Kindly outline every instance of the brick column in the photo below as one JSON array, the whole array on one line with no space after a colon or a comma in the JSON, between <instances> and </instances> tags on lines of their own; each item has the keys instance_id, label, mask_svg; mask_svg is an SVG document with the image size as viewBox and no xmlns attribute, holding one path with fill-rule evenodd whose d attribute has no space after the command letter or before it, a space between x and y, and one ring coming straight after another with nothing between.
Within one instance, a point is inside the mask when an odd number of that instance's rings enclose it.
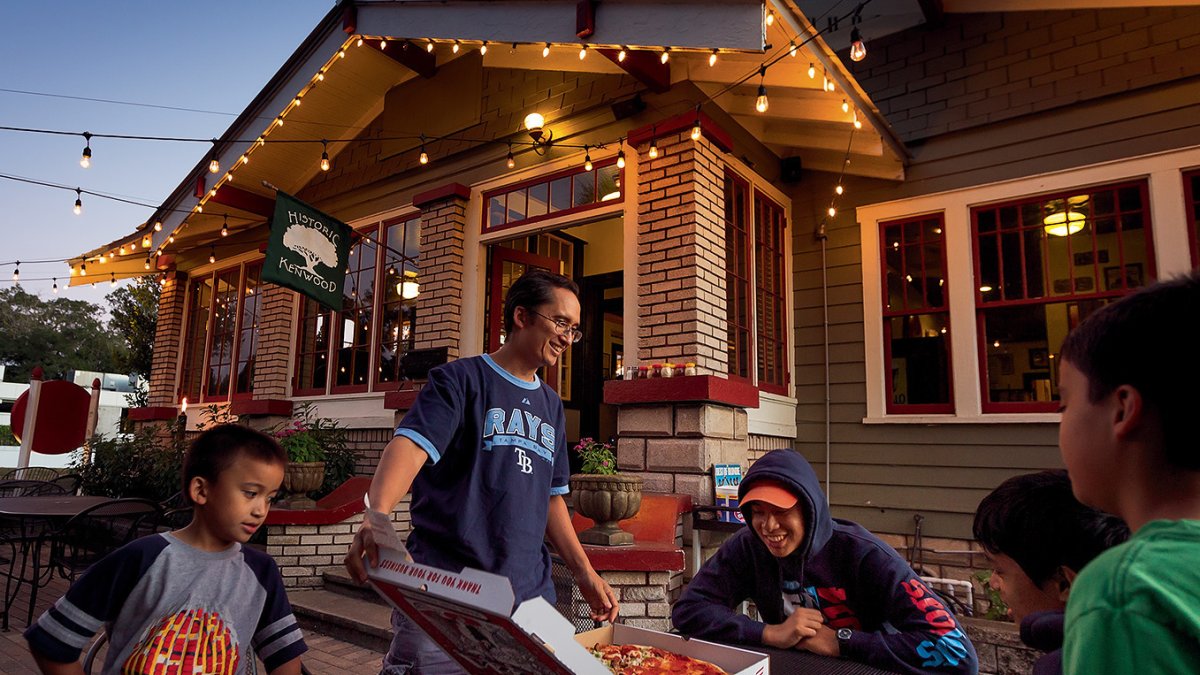
<instances>
[{"instance_id":1,"label":"brick column","mask_svg":"<svg viewBox=\"0 0 1200 675\"><path fill-rule=\"evenodd\" d=\"M638 270L639 315L638 362L645 364L657 362L696 362L699 373L727 373L727 317L725 290L725 246L723 166L717 147L704 136L694 142L687 130L657 137L659 157L648 158L649 140L639 143L638 206Z\"/></svg>"},{"instance_id":2,"label":"brick column","mask_svg":"<svg viewBox=\"0 0 1200 675\"><path fill-rule=\"evenodd\" d=\"M447 347L450 360L459 356L459 338L461 331L464 266L463 262L467 203L471 192L466 186L455 183L414 196L413 204L421 210L421 261L419 273L420 294L418 298L417 311L421 328L415 340L415 349Z\"/></svg>"},{"instance_id":3,"label":"brick column","mask_svg":"<svg viewBox=\"0 0 1200 675\"><path fill-rule=\"evenodd\" d=\"M272 284L260 285L262 303L254 374L253 395L255 399L284 399L290 394L290 386L288 376L292 351L294 305L297 294L292 290Z\"/></svg>"},{"instance_id":4,"label":"brick column","mask_svg":"<svg viewBox=\"0 0 1200 675\"><path fill-rule=\"evenodd\" d=\"M153 346L149 393L149 407L173 407L178 405L177 377L180 353L182 349L182 338L186 293L186 274L179 272L169 272L167 285L161 289L158 307L156 332Z\"/></svg>"}]
</instances>

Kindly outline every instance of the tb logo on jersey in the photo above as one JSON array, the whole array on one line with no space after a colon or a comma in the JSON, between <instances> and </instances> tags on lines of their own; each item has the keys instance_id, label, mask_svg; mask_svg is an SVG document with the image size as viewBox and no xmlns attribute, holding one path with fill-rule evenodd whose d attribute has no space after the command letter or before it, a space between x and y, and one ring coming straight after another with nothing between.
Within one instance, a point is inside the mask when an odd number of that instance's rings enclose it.
<instances>
[{"instance_id":1,"label":"tb logo on jersey","mask_svg":"<svg viewBox=\"0 0 1200 675\"><path fill-rule=\"evenodd\" d=\"M523 449L519 448L514 449L518 456L517 464L520 468L522 473L528 474L532 473L532 459L527 455Z\"/></svg>"}]
</instances>

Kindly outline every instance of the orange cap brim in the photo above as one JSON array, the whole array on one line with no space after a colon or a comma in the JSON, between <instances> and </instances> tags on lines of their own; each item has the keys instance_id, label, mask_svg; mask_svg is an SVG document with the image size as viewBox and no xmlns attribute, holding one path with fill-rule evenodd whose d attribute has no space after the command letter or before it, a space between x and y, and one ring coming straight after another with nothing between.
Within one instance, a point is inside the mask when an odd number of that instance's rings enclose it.
<instances>
[{"instance_id":1,"label":"orange cap brim","mask_svg":"<svg viewBox=\"0 0 1200 675\"><path fill-rule=\"evenodd\" d=\"M742 498L741 502L744 506L755 501L760 501L780 509L791 509L798 501L797 496L785 488L774 482L761 482L752 487Z\"/></svg>"}]
</instances>

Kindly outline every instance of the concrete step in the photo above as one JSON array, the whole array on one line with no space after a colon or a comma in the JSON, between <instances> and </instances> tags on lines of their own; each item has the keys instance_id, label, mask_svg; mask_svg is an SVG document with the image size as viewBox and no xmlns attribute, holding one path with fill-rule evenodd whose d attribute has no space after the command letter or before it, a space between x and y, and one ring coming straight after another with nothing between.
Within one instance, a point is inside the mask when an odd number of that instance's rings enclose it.
<instances>
[{"instance_id":1,"label":"concrete step","mask_svg":"<svg viewBox=\"0 0 1200 675\"><path fill-rule=\"evenodd\" d=\"M295 615L303 630L317 632L379 652L386 652L391 643L391 607L327 590L299 590L289 592L288 597Z\"/></svg>"},{"instance_id":2,"label":"concrete step","mask_svg":"<svg viewBox=\"0 0 1200 675\"><path fill-rule=\"evenodd\" d=\"M387 604L372 587L366 584L360 584L352 579L344 568L340 567L334 570L323 572L324 589L331 592L386 606Z\"/></svg>"}]
</instances>

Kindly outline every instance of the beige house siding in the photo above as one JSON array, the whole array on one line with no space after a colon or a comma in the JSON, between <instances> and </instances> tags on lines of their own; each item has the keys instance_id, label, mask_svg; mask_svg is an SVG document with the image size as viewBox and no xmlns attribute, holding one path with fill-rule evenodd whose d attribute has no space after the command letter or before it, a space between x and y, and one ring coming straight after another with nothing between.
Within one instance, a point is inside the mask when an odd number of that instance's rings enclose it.
<instances>
[{"instance_id":1,"label":"beige house siding","mask_svg":"<svg viewBox=\"0 0 1200 675\"><path fill-rule=\"evenodd\" d=\"M1010 475L1059 466L1056 423L867 424L864 311L880 311L863 306L864 253L854 207L1074 168L1194 145L1200 136L1200 60L1200 9L1138 9L1069 12L1025 12L990 15L948 15L942 28L917 28L870 42L871 51L888 55L859 76L865 89L909 144L912 158L903 183L847 178L838 216L827 225L826 263L829 327L829 453L826 449L825 340L821 244L816 235L837 176L811 173L793 194L796 339L797 447L828 482L834 515L853 519L878 532L912 536L915 515L922 515L924 536L969 540L974 510L982 497ZM975 330L958 315L958 330ZM950 256L970 256L970 251L952 250ZM1076 86L1083 76L1095 86Z\"/></svg>"}]
</instances>

